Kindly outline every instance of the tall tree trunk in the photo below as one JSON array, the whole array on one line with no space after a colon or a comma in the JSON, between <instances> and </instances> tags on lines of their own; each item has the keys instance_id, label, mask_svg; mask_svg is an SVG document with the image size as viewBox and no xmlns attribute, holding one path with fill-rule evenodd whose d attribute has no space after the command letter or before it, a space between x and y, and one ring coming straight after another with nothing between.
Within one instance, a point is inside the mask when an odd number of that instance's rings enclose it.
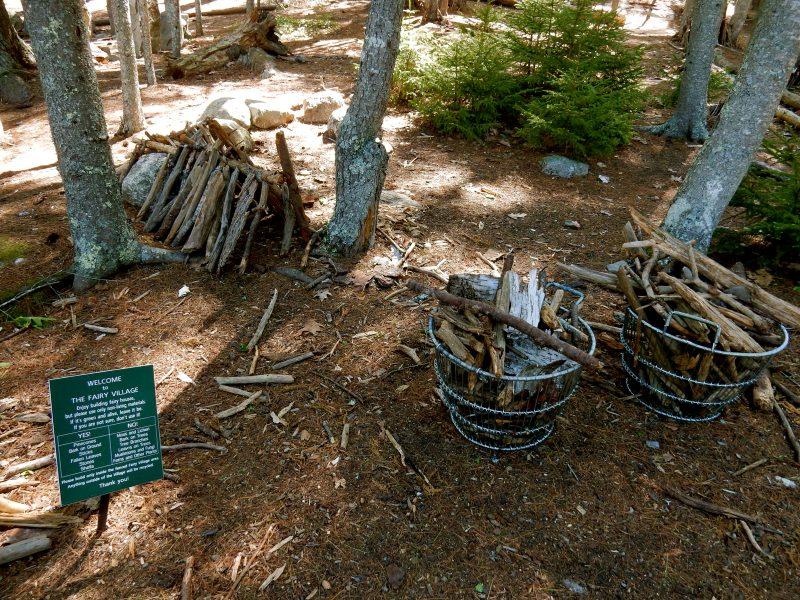
<instances>
[{"instance_id":1,"label":"tall tree trunk","mask_svg":"<svg viewBox=\"0 0 800 600\"><path fill-rule=\"evenodd\" d=\"M32 99L31 91L25 79L31 76L36 67L36 62L30 47L21 39L11 23L9 15L3 2L0 0L0 99L14 106L21 107L30 106Z\"/></svg>"},{"instance_id":2,"label":"tall tree trunk","mask_svg":"<svg viewBox=\"0 0 800 600\"><path fill-rule=\"evenodd\" d=\"M692 20L692 16L697 0L685 0L678 29L674 37L683 48L687 46L689 32Z\"/></svg>"},{"instance_id":3,"label":"tall tree trunk","mask_svg":"<svg viewBox=\"0 0 800 600\"><path fill-rule=\"evenodd\" d=\"M800 0L763 0L760 14L732 92L722 111L718 125L692 165L667 214L664 225L669 232L684 241L697 240L698 249L705 252L724 211L745 174L769 127L790 73L800 52Z\"/></svg>"},{"instance_id":4,"label":"tall tree trunk","mask_svg":"<svg viewBox=\"0 0 800 600\"><path fill-rule=\"evenodd\" d=\"M183 42L183 29L180 16L180 5L179 0L164 0L165 11L163 17L167 22L167 27L170 34L169 38L171 43L170 48L172 58L179 58L181 54L181 49ZM162 48L164 43L162 40Z\"/></svg>"},{"instance_id":5,"label":"tall tree trunk","mask_svg":"<svg viewBox=\"0 0 800 600\"><path fill-rule=\"evenodd\" d=\"M145 128L145 121L139 89L138 73L133 41L131 25L129 0L113 0L113 19L115 24L120 67L123 111L122 122L117 134L126 137Z\"/></svg>"},{"instance_id":6,"label":"tall tree trunk","mask_svg":"<svg viewBox=\"0 0 800 600\"><path fill-rule=\"evenodd\" d=\"M424 5L422 21L423 23L434 22L440 22L442 17L439 8L439 0L426 0Z\"/></svg>"},{"instance_id":7,"label":"tall tree trunk","mask_svg":"<svg viewBox=\"0 0 800 600\"><path fill-rule=\"evenodd\" d=\"M59 158L59 168L63 181L71 233L74 245L74 287L79 290L85 289L125 265L136 263L179 259L181 255L141 245L127 220L123 209L120 189L111 156L105 120L88 40L88 32L81 19L82 0L38 0L29 4L27 24L34 52L38 60L41 83L47 107L52 137Z\"/></svg>"},{"instance_id":8,"label":"tall tree trunk","mask_svg":"<svg viewBox=\"0 0 800 600\"><path fill-rule=\"evenodd\" d=\"M647 129L651 132L673 138L683 138L702 141L708 138L707 119L707 104L708 86L714 54L722 17L722 5L725 0L696 0L692 17L692 22L684 69L680 82L679 97L675 113L667 122Z\"/></svg>"},{"instance_id":9,"label":"tall tree trunk","mask_svg":"<svg viewBox=\"0 0 800 600\"><path fill-rule=\"evenodd\" d=\"M113 4L114 0L106 0L107 15L108 15L110 31L111 36L114 37L116 36L116 29L114 19L112 15L114 9Z\"/></svg>"},{"instance_id":10,"label":"tall tree trunk","mask_svg":"<svg viewBox=\"0 0 800 600\"><path fill-rule=\"evenodd\" d=\"M153 54L151 34L151 28L149 4L148 0L133 0L137 2L138 10L138 24L140 31L146 78L148 86L156 85L156 78L153 61Z\"/></svg>"},{"instance_id":11,"label":"tall tree trunk","mask_svg":"<svg viewBox=\"0 0 800 600\"><path fill-rule=\"evenodd\" d=\"M737 47L737 42L746 21L752 0L736 0L734 9L734 13L727 25L728 29L727 40L730 46Z\"/></svg>"},{"instance_id":12,"label":"tall tree trunk","mask_svg":"<svg viewBox=\"0 0 800 600\"><path fill-rule=\"evenodd\" d=\"M201 0L195 0L195 36L203 36L202 12Z\"/></svg>"},{"instance_id":13,"label":"tall tree trunk","mask_svg":"<svg viewBox=\"0 0 800 600\"><path fill-rule=\"evenodd\" d=\"M343 255L352 256L368 249L374 242L379 201L386 173L388 154L382 143L376 139L379 135L388 102L389 88L399 46L401 22L404 0L372 0L369 10L357 84L351 104L341 124L336 143L336 203L333 216L328 226L327 245Z\"/></svg>"},{"instance_id":14,"label":"tall tree trunk","mask_svg":"<svg viewBox=\"0 0 800 600\"><path fill-rule=\"evenodd\" d=\"M246 0L246 7L245 5L246 12L248 16L251 14L255 7L255 1L253 0Z\"/></svg>"}]
</instances>

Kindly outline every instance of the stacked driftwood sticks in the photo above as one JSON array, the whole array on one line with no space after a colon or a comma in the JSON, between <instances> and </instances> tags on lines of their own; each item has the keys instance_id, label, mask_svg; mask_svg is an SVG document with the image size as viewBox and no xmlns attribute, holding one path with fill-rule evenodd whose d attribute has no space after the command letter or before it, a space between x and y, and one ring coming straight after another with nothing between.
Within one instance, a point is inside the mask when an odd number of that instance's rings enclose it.
<instances>
[{"instance_id":1,"label":"stacked driftwood sticks","mask_svg":"<svg viewBox=\"0 0 800 600\"><path fill-rule=\"evenodd\" d=\"M207 271L219 273L229 262L241 238L245 239L238 268L244 274L259 225L275 216L284 221L280 255L288 254L293 230L297 227L303 240L307 241L313 232L303 208L300 192L283 132L276 133L276 142L283 172L269 171L254 166L239 144L212 118L200 124L189 126L182 131L163 136L148 134L148 138L138 144L131 158L121 169L121 178L142 154L150 152L164 152L167 157L157 174L148 195L136 217L144 222L144 230L156 238L188 255L201 255Z\"/></svg>"},{"instance_id":2,"label":"stacked driftwood sticks","mask_svg":"<svg viewBox=\"0 0 800 600\"><path fill-rule=\"evenodd\" d=\"M443 304L432 312L431 333L446 352L437 351L436 369L444 399L458 428L470 439L482 445L490 438L495 449L513 449L531 440L536 444L551 432L554 414L543 415L551 408L559 408L575 389L582 364L596 369L600 364L592 355L591 331L578 318L575 302L570 310L566 305L564 289L544 285L543 278L535 269L529 273L527 284L511 269L513 257L508 256L500 278L487 275L454 275L449 278L448 292L429 288L411 280L407 285L410 289L430 294ZM481 434L474 440L469 432ZM546 432L540 431L545 424L549 428ZM539 326L549 329L552 334L543 331ZM567 318L558 319L559 311Z\"/></svg>"},{"instance_id":3,"label":"stacked driftwood sticks","mask_svg":"<svg viewBox=\"0 0 800 600\"><path fill-rule=\"evenodd\" d=\"M727 269L693 248L693 244L680 241L652 224L636 211L631 210L632 222L624 227L625 242L622 247L630 257L614 275L561 264L564 270L593 282L616 287L625 296L629 309L622 332L623 362L629 377L657 395L667 415L688 420L704 420L718 416L725 404L734 400L760 376L759 384L754 388L754 400L770 410L774 401L766 369L771 358L786 346L787 334L781 323L794 327L800 326L800 309L768 293L757 285Z\"/></svg>"}]
</instances>

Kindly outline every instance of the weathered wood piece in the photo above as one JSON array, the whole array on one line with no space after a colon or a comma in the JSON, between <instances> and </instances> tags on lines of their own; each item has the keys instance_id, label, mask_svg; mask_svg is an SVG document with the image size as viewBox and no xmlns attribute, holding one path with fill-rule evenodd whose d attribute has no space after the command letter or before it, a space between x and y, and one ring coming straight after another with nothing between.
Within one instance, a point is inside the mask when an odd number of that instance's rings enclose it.
<instances>
[{"instance_id":1,"label":"weathered wood piece","mask_svg":"<svg viewBox=\"0 0 800 600\"><path fill-rule=\"evenodd\" d=\"M196 187L192 194L183 207L165 240L169 244L176 246L180 245L191 230L202 206L203 202L218 184L219 172L217 165L219 161L219 153L216 149L211 152L210 159L199 179Z\"/></svg>"},{"instance_id":2,"label":"weathered wood piece","mask_svg":"<svg viewBox=\"0 0 800 600\"><path fill-rule=\"evenodd\" d=\"M709 280L718 284L724 289L736 286L742 286L750 293L752 306L761 315L770 318L794 328L800 328L800 307L794 305L770 294L754 283L737 275L702 253L695 253L698 272ZM651 223L635 209L631 209L630 214L635 224L643 231L644 235L654 240L657 247L665 254L685 264L691 264L687 245Z\"/></svg>"},{"instance_id":3,"label":"weathered wood piece","mask_svg":"<svg viewBox=\"0 0 800 600\"><path fill-rule=\"evenodd\" d=\"M146 223L144 228L146 232L156 231L155 235L156 239L163 239L169 232L188 198L192 195L194 188L202 174L209 157L209 152L203 151L199 155L192 166L186 181L185 181L176 197L170 203L165 204L166 212L162 217L163 210L156 214L151 213Z\"/></svg>"},{"instance_id":4,"label":"weathered wood piece","mask_svg":"<svg viewBox=\"0 0 800 600\"><path fill-rule=\"evenodd\" d=\"M295 216L295 222L300 231L302 239L305 241L309 239L313 232L310 226L310 222L303 207L302 197L283 129L276 132L276 146L282 170L286 178L285 184L288 188L290 205Z\"/></svg>"},{"instance_id":5,"label":"weathered wood piece","mask_svg":"<svg viewBox=\"0 0 800 600\"><path fill-rule=\"evenodd\" d=\"M293 211L289 188L285 182L282 187L283 212L284 216L284 225L280 251L280 256L285 256L289 253L295 221L295 212Z\"/></svg>"},{"instance_id":6,"label":"weathered wood piece","mask_svg":"<svg viewBox=\"0 0 800 600\"><path fill-rule=\"evenodd\" d=\"M224 244L221 252L216 270L218 274L226 264L236 245L240 235L245 226L249 209L252 203L259 184L254 173L249 173L246 178L239 196Z\"/></svg>"},{"instance_id":7,"label":"weathered wood piece","mask_svg":"<svg viewBox=\"0 0 800 600\"><path fill-rule=\"evenodd\" d=\"M43 536L39 536L0 547L0 565L5 564L48 550L52 547L52 542L49 537Z\"/></svg>"},{"instance_id":8,"label":"weathered wood piece","mask_svg":"<svg viewBox=\"0 0 800 600\"><path fill-rule=\"evenodd\" d=\"M141 207L136 216L139 220L148 210L158 194L162 183L165 177L171 161L171 155L167 155L157 173L147 197Z\"/></svg>"},{"instance_id":9,"label":"weathered wood piece","mask_svg":"<svg viewBox=\"0 0 800 600\"><path fill-rule=\"evenodd\" d=\"M198 213L188 238L182 248L182 253L190 253L205 247L207 239L209 235L219 208L219 202L226 185L226 181L229 176L229 167L225 166L220 172L219 168L212 177L200 203L198 207Z\"/></svg>"},{"instance_id":10,"label":"weathered wood piece","mask_svg":"<svg viewBox=\"0 0 800 600\"><path fill-rule=\"evenodd\" d=\"M554 336L550 335L522 320L497 310L495 306L479 301L454 296L442 290L434 289L414 280L410 280L406 284L408 288L420 293L425 293L447 304L488 315L497 320L507 324L530 336L537 343L552 349L575 361L591 369L598 369L604 365L596 358Z\"/></svg>"},{"instance_id":11,"label":"weathered wood piece","mask_svg":"<svg viewBox=\"0 0 800 600\"><path fill-rule=\"evenodd\" d=\"M612 273L607 273L586 268L575 265L572 265L558 262L557 266L560 270L564 271L578 278L607 288L616 290L616 276Z\"/></svg>"},{"instance_id":12,"label":"weathered wood piece","mask_svg":"<svg viewBox=\"0 0 800 600\"><path fill-rule=\"evenodd\" d=\"M222 212L219 229L212 249L208 257L207 270L213 273L219 260L227 235L229 227L236 185L238 181L240 170L237 168L230 177L222 207Z\"/></svg>"},{"instance_id":13,"label":"weathered wood piece","mask_svg":"<svg viewBox=\"0 0 800 600\"><path fill-rule=\"evenodd\" d=\"M758 517L753 516L734 509L714 504L688 495L670 486L663 486L662 488L665 494L689 506L711 514L719 515L734 519L740 519L754 523L762 523L762 520Z\"/></svg>"},{"instance_id":14,"label":"weathered wood piece","mask_svg":"<svg viewBox=\"0 0 800 600\"><path fill-rule=\"evenodd\" d=\"M42 457L7 467L2 476L3 479L7 479L25 471L34 471L54 464L55 460L54 454L48 456Z\"/></svg>"},{"instance_id":15,"label":"weathered wood piece","mask_svg":"<svg viewBox=\"0 0 800 600\"><path fill-rule=\"evenodd\" d=\"M247 349L249 353L254 349L259 342L263 334L268 321L270 318L276 304L278 296L278 289L275 288L270 302L267 308L264 312L256 329L248 344Z\"/></svg>"},{"instance_id":16,"label":"weathered wood piece","mask_svg":"<svg viewBox=\"0 0 800 600\"><path fill-rule=\"evenodd\" d=\"M243 376L225 376L215 377L216 383L220 385L243 384L270 384L274 383L279 384L290 384L294 382L294 377L290 375L280 374L261 374L263 375Z\"/></svg>"},{"instance_id":17,"label":"weathered wood piece","mask_svg":"<svg viewBox=\"0 0 800 600\"><path fill-rule=\"evenodd\" d=\"M265 182L261 184L260 201L252 212L250 227L238 269L240 274L244 274L247 268L249 257L255 237L256 232L259 224L262 219L262 216L266 214L269 194L269 184Z\"/></svg>"}]
</instances>

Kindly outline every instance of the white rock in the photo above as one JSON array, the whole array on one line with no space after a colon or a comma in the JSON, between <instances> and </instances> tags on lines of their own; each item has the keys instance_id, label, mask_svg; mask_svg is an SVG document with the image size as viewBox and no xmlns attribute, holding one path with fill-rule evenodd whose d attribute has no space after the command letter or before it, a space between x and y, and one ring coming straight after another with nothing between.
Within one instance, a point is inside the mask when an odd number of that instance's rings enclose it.
<instances>
[{"instance_id":1,"label":"white rock","mask_svg":"<svg viewBox=\"0 0 800 600\"><path fill-rule=\"evenodd\" d=\"M241 99L229 97L221 97L213 100L205 107L199 120L201 121L207 118L211 118L229 120L237 122L246 129L249 129L251 125L251 114L250 109L245 101Z\"/></svg>"},{"instance_id":2,"label":"white rock","mask_svg":"<svg viewBox=\"0 0 800 600\"><path fill-rule=\"evenodd\" d=\"M251 126L262 129L272 129L284 126L293 121L295 117L291 110L278 108L271 104L266 102L248 102L251 115Z\"/></svg>"},{"instance_id":3,"label":"white rock","mask_svg":"<svg viewBox=\"0 0 800 600\"><path fill-rule=\"evenodd\" d=\"M123 200L134 206L138 207L142 206L147 197L158 172L167 156L165 153L149 153L141 156L131 168L122 183L121 189L122 189Z\"/></svg>"},{"instance_id":4,"label":"white rock","mask_svg":"<svg viewBox=\"0 0 800 600\"><path fill-rule=\"evenodd\" d=\"M303 102L303 113L301 120L306 123L313 124L326 124L335 110L344 106L345 104L344 96L339 92L331 90L324 90L307 97Z\"/></svg>"},{"instance_id":5,"label":"white rock","mask_svg":"<svg viewBox=\"0 0 800 600\"><path fill-rule=\"evenodd\" d=\"M326 129L324 133L324 139L335 140L337 136L348 107L346 105L335 110L331 115L328 121Z\"/></svg>"},{"instance_id":6,"label":"white rock","mask_svg":"<svg viewBox=\"0 0 800 600\"><path fill-rule=\"evenodd\" d=\"M421 208L421 204L411 198L406 194L393 190L385 190L381 192L380 198L380 202L385 205L402 207L417 208Z\"/></svg>"}]
</instances>

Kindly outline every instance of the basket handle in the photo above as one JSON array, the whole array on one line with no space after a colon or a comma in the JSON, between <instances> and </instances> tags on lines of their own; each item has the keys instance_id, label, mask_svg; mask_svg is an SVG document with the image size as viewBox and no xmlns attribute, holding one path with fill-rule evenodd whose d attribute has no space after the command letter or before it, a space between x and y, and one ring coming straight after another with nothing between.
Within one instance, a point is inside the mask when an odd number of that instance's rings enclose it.
<instances>
[{"instance_id":1,"label":"basket handle","mask_svg":"<svg viewBox=\"0 0 800 600\"><path fill-rule=\"evenodd\" d=\"M571 295L576 297L574 304L576 310L579 310L581 304L584 300L584 294L581 292L568 286L558 283L554 282L550 282L545 284L545 288L554 287L562 290Z\"/></svg>"},{"instance_id":2,"label":"basket handle","mask_svg":"<svg viewBox=\"0 0 800 600\"><path fill-rule=\"evenodd\" d=\"M663 332L666 333L673 316L679 316L685 319L695 320L696 321L701 322L715 330L714 338L711 347L711 351L713 352L718 344L721 333L721 329L720 325L714 322L696 315L679 311L669 311L663 327Z\"/></svg>"}]
</instances>

